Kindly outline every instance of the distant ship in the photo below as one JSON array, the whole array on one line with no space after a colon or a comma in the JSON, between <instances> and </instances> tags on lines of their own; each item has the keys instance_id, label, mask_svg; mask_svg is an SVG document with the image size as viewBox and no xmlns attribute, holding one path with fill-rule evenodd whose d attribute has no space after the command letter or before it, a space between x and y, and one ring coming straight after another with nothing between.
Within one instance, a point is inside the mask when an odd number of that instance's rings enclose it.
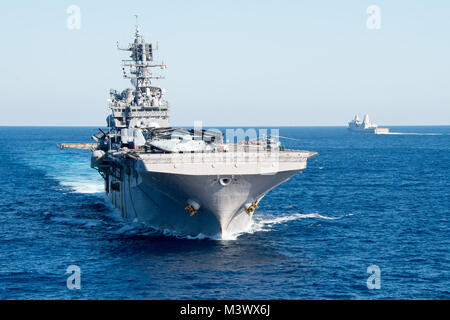
<instances>
[{"instance_id":1,"label":"distant ship","mask_svg":"<svg viewBox=\"0 0 450 320\"><path fill-rule=\"evenodd\" d=\"M377 124L373 123L371 123L368 115L366 113L362 122L357 114L355 117L352 121L349 122L348 126L348 130L352 132L361 133L380 134L384 134L389 133L389 128L379 128Z\"/></svg>"}]
</instances>

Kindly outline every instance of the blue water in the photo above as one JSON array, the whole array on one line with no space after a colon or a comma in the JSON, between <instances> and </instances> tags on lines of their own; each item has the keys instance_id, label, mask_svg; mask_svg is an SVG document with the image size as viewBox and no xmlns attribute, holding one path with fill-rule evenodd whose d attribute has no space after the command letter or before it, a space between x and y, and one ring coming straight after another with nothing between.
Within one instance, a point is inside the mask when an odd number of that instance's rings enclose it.
<instances>
[{"instance_id":1,"label":"blue water","mask_svg":"<svg viewBox=\"0 0 450 320\"><path fill-rule=\"evenodd\" d=\"M260 204L252 231L231 241L181 239L159 233L139 224L125 224L105 202L101 193L102 181L96 172L89 168L90 151L57 149L56 143L88 141L95 128L76 128L0 127L0 299L323 299L450 299L450 127L442 127L397 127L392 130L417 135L350 135L344 127L281 128L280 135L293 137L299 141L287 140L285 146L317 151L320 155L310 160L307 169L267 195ZM81 269L81 290L71 290L66 288L66 267L77 264ZM369 290L366 284L368 266L376 264L381 270L381 289Z\"/></svg>"}]
</instances>

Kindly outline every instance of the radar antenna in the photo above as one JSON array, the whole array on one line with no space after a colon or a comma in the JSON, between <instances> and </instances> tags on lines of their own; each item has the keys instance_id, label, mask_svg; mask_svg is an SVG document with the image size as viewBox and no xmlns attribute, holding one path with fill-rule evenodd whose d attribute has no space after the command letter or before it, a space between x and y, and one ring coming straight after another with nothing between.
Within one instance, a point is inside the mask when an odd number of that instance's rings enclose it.
<instances>
[{"instance_id":1,"label":"radar antenna","mask_svg":"<svg viewBox=\"0 0 450 320\"><path fill-rule=\"evenodd\" d=\"M163 76L153 74L153 68L162 69L167 68L164 62L155 62L153 56L154 47L152 43L145 41L143 36L140 32L139 23L139 14L134 14L136 21L134 40L127 46L121 48L117 42L117 49L130 52L130 56L127 60L122 60L122 66L123 78L130 80L134 88L128 89L120 94L115 91L111 91L111 109L113 109L112 116L114 119L116 128L123 127L156 127L155 122L161 127L167 127L169 123L168 109L169 105L164 99L164 90L160 87L152 84L152 80L157 79L163 79Z\"/></svg>"}]
</instances>

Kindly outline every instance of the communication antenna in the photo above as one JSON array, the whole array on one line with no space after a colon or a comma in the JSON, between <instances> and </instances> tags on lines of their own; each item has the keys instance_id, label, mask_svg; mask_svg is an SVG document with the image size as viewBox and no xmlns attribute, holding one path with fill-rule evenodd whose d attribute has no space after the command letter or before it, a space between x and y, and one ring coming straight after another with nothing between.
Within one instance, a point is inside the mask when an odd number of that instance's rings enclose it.
<instances>
[{"instance_id":1,"label":"communication antenna","mask_svg":"<svg viewBox=\"0 0 450 320\"><path fill-rule=\"evenodd\" d=\"M136 20L136 24L135 28L136 32L135 31L136 35L136 38L139 38L140 36L139 24L138 23L139 14L135 14Z\"/></svg>"}]
</instances>

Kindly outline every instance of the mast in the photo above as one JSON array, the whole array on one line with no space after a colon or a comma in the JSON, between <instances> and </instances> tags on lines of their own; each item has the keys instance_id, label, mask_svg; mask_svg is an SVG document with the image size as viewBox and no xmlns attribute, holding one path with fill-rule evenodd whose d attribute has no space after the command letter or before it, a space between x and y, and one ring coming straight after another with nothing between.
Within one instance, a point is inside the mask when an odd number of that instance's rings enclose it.
<instances>
[{"instance_id":1,"label":"mast","mask_svg":"<svg viewBox=\"0 0 450 320\"><path fill-rule=\"evenodd\" d=\"M118 50L128 51L132 52L130 56L131 60L122 60L123 79L129 79L135 88L136 95L135 96L135 102L137 103L139 98L149 92L147 89L151 87L151 79L164 79L164 77L159 75L154 77L150 68L158 68L165 69L166 67L164 63L153 63L153 43L146 43L140 33L138 21L138 15L136 14L136 21L134 42L130 44L127 48L120 48L118 45ZM128 72L125 68L129 68Z\"/></svg>"},{"instance_id":2,"label":"mast","mask_svg":"<svg viewBox=\"0 0 450 320\"><path fill-rule=\"evenodd\" d=\"M117 91L111 90L112 101L110 106L112 110L112 116L115 120L116 127L137 127L141 128L162 127L169 127L168 103L163 98L163 89L152 84L152 79L163 79L163 76L153 74L154 68L166 69L164 62L154 62L153 55L154 47L152 43L147 43L141 34L138 19L138 15L135 15L136 21L134 37L134 41L124 48L121 48L117 42L118 50L131 52L130 59L122 60L123 79L129 79L135 89L126 89L120 95ZM124 111L119 109L124 107Z\"/></svg>"}]
</instances>

